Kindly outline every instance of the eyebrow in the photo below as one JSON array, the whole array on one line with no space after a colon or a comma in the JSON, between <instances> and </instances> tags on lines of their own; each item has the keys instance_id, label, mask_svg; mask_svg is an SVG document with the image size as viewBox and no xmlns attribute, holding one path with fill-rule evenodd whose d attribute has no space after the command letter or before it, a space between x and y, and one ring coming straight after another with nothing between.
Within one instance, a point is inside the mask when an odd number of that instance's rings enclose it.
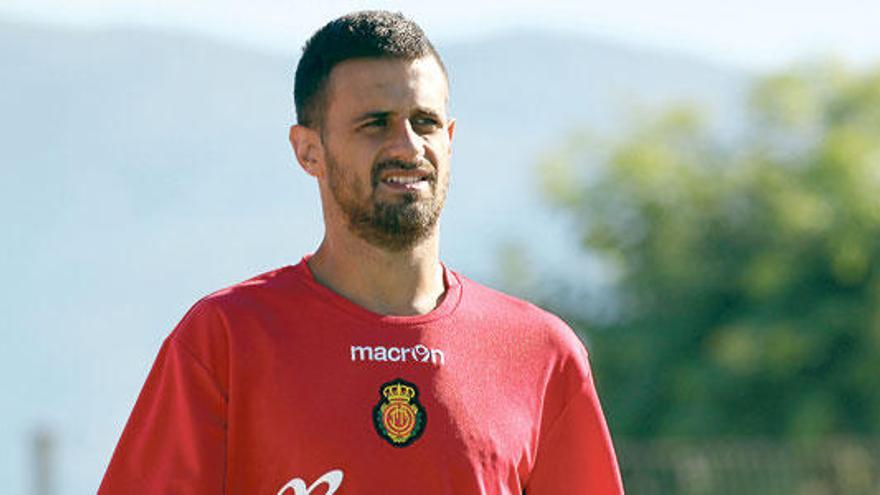
<instances>
[{"instance_id":1,"label":"eyebrow","mask_svg":"<svg viewBox=\"0 0 880 495\"><path fill-rule=\"evenodd\" d=\"M386 119L396 112L391 111L370 111L361 114L352 119L352 123L358 123L374 119ZM422 107L418 107L413 111L413 115L425 115L440 120L445 119L442 114L430 109Z\"/></svg>"},{"instance_id":2,"label":"eyebrow","mask_svg":"<svg viewBox=\"0 0 880 495\"><path fill-rule=\"evenodd\" d=\"M373 111L371 112L367 112L359 115L351 121L355 123L373 119L386 119L394 112L386 111Z\"/></svg>"},{"instance_id":3,"label":"eyebrow","mask_svg":"<svg viewBox=\"0 0 880 495\"><path fill-rule=\"evenodd\" d=\"M444 120L445 117L441 114L433 110L421 107L415 109L414 115L422 115L430 117L439 120Z\"/></svg>"}]
</instances>

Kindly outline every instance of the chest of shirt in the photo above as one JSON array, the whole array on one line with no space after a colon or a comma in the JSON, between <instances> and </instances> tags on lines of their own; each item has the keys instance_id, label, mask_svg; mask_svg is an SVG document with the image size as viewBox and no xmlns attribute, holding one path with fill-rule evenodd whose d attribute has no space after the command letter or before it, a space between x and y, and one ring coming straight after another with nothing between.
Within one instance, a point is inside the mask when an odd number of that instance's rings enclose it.
<instances>
[{"instance_id":1,"label":"chest of shirt","mask_svg":"<svg viewBox=\"0 0 880 495\"><path fill-rule=\"evenodd\" d=\"M315 480L333 470L340 470L345 480L339 493L380 493L388 491L435 493L517 493L533 462L541 414L542 374L517 359L508 342L496 348L481 341L466 328L381 329L352 325L298 324L282 328L257 325L230 344L228 411L229 486L261 483L266 493L275 493L292 479Z\"/></svg>"}]
</instances>

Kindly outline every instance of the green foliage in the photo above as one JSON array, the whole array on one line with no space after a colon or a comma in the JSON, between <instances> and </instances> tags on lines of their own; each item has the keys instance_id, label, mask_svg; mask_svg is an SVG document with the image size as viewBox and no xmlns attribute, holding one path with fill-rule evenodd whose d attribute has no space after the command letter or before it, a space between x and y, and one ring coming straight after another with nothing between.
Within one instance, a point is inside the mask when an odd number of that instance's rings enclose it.
<instances>
[{"instance_id":1,"label":"green foliage","mask_svg":"<svg viewBox=\"0 0 880 495\"><path fill-rule=\"evenodd\" d=\"M546 194L558 207L570 213L585 250L604 259L613 268L618 314L609 321L574 306L555 308L582 330L590 343L593 363L611 426L617 434L635 437L663 435L693 436L750 434L808 439L832 433L880 434L880 117L880 72L855 74L831 63L793 70L758 82L749 101L751 116L740 141L732 145L713 135L694 108L678 108L646 119L622 139L609 143L577 134L540 167Z\"/></svg>"}]
</instances>

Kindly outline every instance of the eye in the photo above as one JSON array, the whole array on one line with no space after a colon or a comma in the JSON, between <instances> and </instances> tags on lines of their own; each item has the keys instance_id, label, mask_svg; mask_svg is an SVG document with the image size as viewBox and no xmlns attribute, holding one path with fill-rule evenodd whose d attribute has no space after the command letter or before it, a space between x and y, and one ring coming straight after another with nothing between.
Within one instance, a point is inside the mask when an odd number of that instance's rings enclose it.
<instances>
[{"instance_id":1,"label":"eye","mask_svg":"<svg viewBox=\"0 0 880 495\"><path fill-rule=\"evenodd\" d=\"M360 127L364 129L377 129L386 127L388 123L387 119L381 118L373 119L367 121L363 123Z\"/></svg>"},{"instance_id":2,"label":"eye","mask_svg":"<svg viewBox=\"0 0 880 495\"><path fill-rule=\"evenodd\" d=\"M429 131L441 127L440 122L436 118L424 116L414 118L412 122L413 127L420 130L425 130Z\"/></svg>"}]
</instances>

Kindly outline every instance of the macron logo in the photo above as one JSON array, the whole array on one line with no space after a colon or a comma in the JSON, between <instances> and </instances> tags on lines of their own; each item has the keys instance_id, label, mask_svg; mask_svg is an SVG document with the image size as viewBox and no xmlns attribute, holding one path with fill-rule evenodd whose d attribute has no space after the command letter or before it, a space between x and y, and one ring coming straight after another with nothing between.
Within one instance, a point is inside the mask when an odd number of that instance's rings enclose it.
<instances>
[{"instance_id":1,"label":"macron logo","mask_svg":"<svg viewBox=\"0 0 880 495\"><path fill-rule=\"evenodd\" d=\"M359 361L380 362L402 362L429 363L440 366L445 364L445 357L442 350L438 349L431 349L424 345L420 344L411 347L360 346L351 346L351 361L355 362Z\"/></svg>"}]
</instances>

